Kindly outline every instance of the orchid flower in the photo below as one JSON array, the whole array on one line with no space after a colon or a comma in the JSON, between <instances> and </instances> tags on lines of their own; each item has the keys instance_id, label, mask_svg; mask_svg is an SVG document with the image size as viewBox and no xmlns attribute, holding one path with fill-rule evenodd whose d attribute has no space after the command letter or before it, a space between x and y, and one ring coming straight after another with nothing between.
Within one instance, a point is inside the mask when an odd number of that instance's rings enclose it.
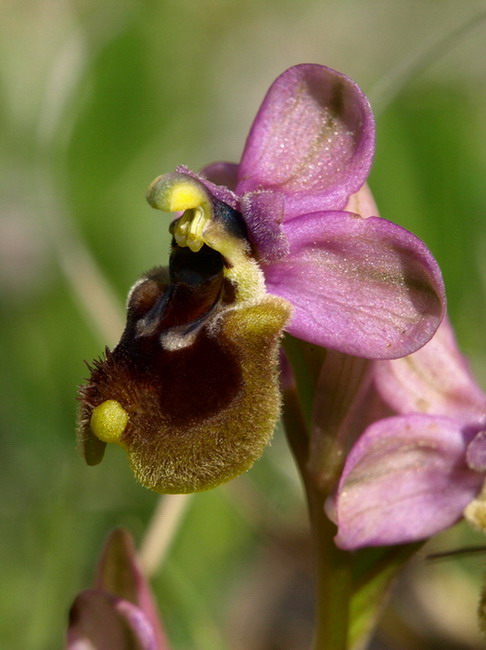
<instances>
[{"instance_id":1,"label":"orchid flower","mask_svg":"<svg viewBox=\"0 0 486 650\"><path fill-rule=\"evenodd\" d=\"M303 64L286 70L271 86L254 120L239 165L215 162L196 175L184 166L153 181L146 197L154 208L179 214L170 226L173 240L169 269L156 268L143 276L129 293L127 326L117 347L93 365L90 380L81 391L80 441L88 463L100 462L107 441L124 447L136 476L144 485L159 492L189 492L211 488L248 469L262 453L271 436L279 414L278 353L282 331L319 346L370 359L397 358L416 351L432 337L442 318L445 298L440 271L430 252L418 238L392 222L370 215L371 200L365 185L374 152L374 121L368 101L356 84L344 75L320 65Z\"/></svg>"},{"instance_id":2,"label":"orchid flower","mask_svg":"<svg viewBox=\"0 0 486 650\"><path fill-rule=\"evenodd\" d=\"M381 400L381 416L375 413L375 421L364 430L347 457L334 502L334 517L338 526L337 545L347 550L368 546L384 546L426 539L458 522L467 506L471 519L483 517L483 529L485 505L475 499L481 491L486 472L486 397L473 378L465 360L459 351L449 322L445 319L433 339L418 352L398 360L372 362L372 368L375 396Z\"/></svg>"},{"instance_id":3,"label":"orchid flower","mask_svg":"<svg viewBox=\"0 0 486 650\"><path fill-rule=\"evenodd\" d=\"M76 598L69 613L69 624L66 641L66 650L104 650L110 648L118 650L170 650L156 612L155 604L149 587L139 567L132 539L126 531L118 528L109 535L99 563L94 588L81 592Z\"/></svg>"}]
</instances>

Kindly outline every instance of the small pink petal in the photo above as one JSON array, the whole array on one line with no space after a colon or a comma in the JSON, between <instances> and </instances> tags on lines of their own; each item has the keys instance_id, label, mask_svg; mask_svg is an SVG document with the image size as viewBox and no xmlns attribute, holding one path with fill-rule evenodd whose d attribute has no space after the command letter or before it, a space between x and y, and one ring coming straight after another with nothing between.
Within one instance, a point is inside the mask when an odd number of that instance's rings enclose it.
<instances>
[{"instance_id":1,"label":"small pink petal","mask_svg":"<svg viewBox=\"0 0 486 650\"><path fill-rule=\"evenodd\" d=\"M271 86L255 119L246 143L239 168L238 194L261 189L279 190L286 195L285 219L288 220L298 215L326 209L342 209L350 195L358 190L366 180L371 164L374 146L374 121L367 98L353 81L344 75L324 66L309 64L303 64L288 69Z\"/></svg>"},{"instance_id":2,"label":"small pink petal","mask_svg":"<svg viewBox=\"0 0 486 650\"><path fill-rule=\"evenodd\" d=\"M452 525L461 517L463 509L474 497L482 485L483 476L469 469L465 462L466 445L463 434L457 423L450 419L420 415L409 415L384 419L368 427L348 456L338 489L335 505L338 526L337 545L345 549L355 549L367 546L385 546L425 539Z\"/></svg>"},{"instance_id":3,"label":"small pink petal","mask_svg":"<svg viewBox=\"0 0 486 650\"><path fill-rule=\"evenodd\" d=\"M358 191L350 196L344 210L348 212L356 213L362 217L380 216L377 206L371 191L368 185L364 184Z\"/></svg>"},{"instance_id":4,"label":"small pink petal","mask_svg":"<svg viewBox=\"0 0 486 650\"><path fill-rule=\"evenodd\" d=\"M288 329L291 334L308 342L360 357L382 359L404 356L421 347L431 338L440 323L444 307L444 287L438 266L427 248L419 239L399 226L377 217L364 218L345 212L311 213L283 225L291 247L289 255L263 267L269 292L285 298L293 304L293 313Z\"/></svg>"},{"instance_id":5,"label":"small pink petal","mask_svg":"<svg viewBox=\"0 0 486 650\"><path fill-rule=\"evenodd\" d=\"M238 170L238 165L234 163L224 162L215 162L204 167L200 172L201 176L205 178L216 185L224 186L233 191L236 189Z\"/></svg>"},{"instance_id":6,"label":"small pink petal","mask_svg":"<svg viewBox=\"0 0 486 650\"><path fill-rule=\"evenodd\" d=\"M401 414L416 412L445 416L458 419L464 423L474 424L483 422L486 416L486 396L476 382L463 355L459 351L452 329L447 319L444 319L436 334L423 348L411 355L401 359L375 363L375 379L377 390L385 401L396 411Z\"/></svg>"}]
</instances>

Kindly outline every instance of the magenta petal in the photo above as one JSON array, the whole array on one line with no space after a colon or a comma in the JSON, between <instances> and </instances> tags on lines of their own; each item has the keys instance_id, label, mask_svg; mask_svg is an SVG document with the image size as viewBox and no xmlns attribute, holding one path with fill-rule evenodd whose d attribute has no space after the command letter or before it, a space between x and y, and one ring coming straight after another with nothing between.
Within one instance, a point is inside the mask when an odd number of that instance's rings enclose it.
<instances>
[{"instance_id":1,"label":"magenta petal","mask_svg":"<svg viewBox=\"0 0 486 650\"><path fill-rule=\"evenodd\" d=\"M282 225L284 213L284 200L281 193L269 190L257 192L247 193L241 197L241 208L249 233L250 239L261 262L267 262L284 257L289 251L289 244Z\"/></svg>"},{"instance_id":2,"label":"magenta petal","mask_svg":"<svg viewBox=\"0 0 486 650\"><path fill-rule=\"evenodd\" d=\"M419 239L399 226L377 217L363 218L344 212L329 212L306 215L283 225L290 244L290 255L263 266L269 292L287 299L293 304L293 316L287 329L293 335L309 342L360 357L382 359L404 356L423 346L434 334L442 317L444 302L444 290L439 268L427 248Z\"/></svg>"},{"instance_id":3,"label":"magenta petal","mask_svg":"<svg viewBox=\"0 0 486 650\"><path fill-rule=\"evenodd\" d=\"M464 358L458 349L452 329L447 319L445 319L430 342L417 352L407 357L387 362L376 362L375 367L375 376L376 386L383 399L400 414L415 412L427 413L455 418L472 425L483 422L486 415L486 396L475 381Z\"/></svg>"},{"instance_id":4,"label":"magenta petal","mask_svg":"<svg viewBox=\"0 0 486 650\"><path fill-rule=\"evenodd\" d=\"M356 84L347 77L327 67L311 64L303 64L288 69L271 86L255 119L246 143L239 169L238 194L259 189L273 189L282 191L286 196L286 220L297 215L325 209L342 209L348 197L363 185L370 169L374 146L374 122L368 100Z\"/></svg>"},{"instance_id":5,"label":"magenta petal","mask_svg":"<svg viewBox=\"0 0 486 650\"><path fill-rule=\"evenodd\" d=\"M354 549L366 546L384 546L424 539L452 525L461 517L463 509L475 496L482 484L483 476L468 469L464 459L466 445L460 427L451 419L419 415L409 415L384 419L368 427L347 458L335 503L338 528L337 545L345 549Z\"/></svg>"}]
</instances>

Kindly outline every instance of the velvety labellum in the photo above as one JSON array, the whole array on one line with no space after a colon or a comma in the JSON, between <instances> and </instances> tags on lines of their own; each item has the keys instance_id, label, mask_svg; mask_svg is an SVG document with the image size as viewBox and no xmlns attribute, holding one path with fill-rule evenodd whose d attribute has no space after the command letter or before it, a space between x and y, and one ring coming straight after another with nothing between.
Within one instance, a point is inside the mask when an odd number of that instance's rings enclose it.
<instances>
[{"instance_id":1,"label":"velvety labellum","mask_svg":"<svg viewBox=\"0 0 486 650\"><path fill-rule=\"evenodd\" d=\"M256 263L244 254L237 274L227 258L205 244L196 252L177 245L174 240L169 269L155 268L138 281L129 295L126 327L118 345L92 366L89 382L81 390L80 440L87 462L93 465L101 460L106 442L115 442L126 450L135 475L142 484L159 492L180 493L209 489L247 470L262 453L272 434L280 407L278 384L278 348L282 330L289 316L287 301L263 293L245 301L242 287L247 279L252 287L256 281L252 275L261 273ZM240 241L242 250L248 247L243 231L226 210L217 224L237 246Z\"/></svg>"}]
</instances>

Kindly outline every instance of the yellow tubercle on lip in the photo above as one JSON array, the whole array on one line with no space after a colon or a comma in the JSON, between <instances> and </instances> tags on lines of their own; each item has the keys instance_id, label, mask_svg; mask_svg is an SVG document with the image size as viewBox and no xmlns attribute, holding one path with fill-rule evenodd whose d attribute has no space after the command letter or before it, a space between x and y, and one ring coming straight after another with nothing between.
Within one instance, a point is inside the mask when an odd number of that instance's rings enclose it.
<instances>
[{"instance_id":1,"label":"yellow tubercle on lip","mask_svg":"<svg viewBox=\"0 0 486 650\"><path fill-rule=\"evenodd\" d=\"M107 443L119 443L122 435L125 429L129 419L129 415L117 401L113 400L108 400L103 402L93 409L90 421L90 426L93 433L97 438Z\"/></svg>"}]
</instances>

